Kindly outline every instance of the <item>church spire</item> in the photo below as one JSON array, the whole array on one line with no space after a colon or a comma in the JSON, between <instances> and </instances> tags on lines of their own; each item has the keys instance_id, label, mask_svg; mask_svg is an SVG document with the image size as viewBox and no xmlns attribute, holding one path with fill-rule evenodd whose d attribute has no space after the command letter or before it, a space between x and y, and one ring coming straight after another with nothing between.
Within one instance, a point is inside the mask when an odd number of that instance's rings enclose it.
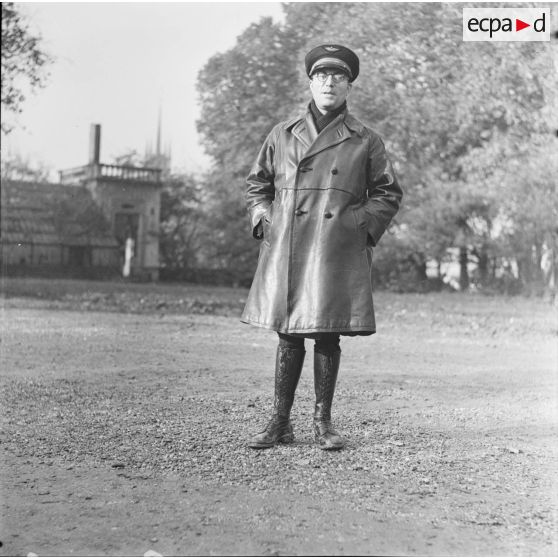
<instances>
[{"instance_id":1,"label":"church spire","mask_svg":"<svg viewBox=\"0 0 558 558\"><path fill-rule=\"evenodd\" d=\"M162 154L161 151L161 146L162 124L162 111L161 104L159 104L158 117L157 131L156 146L156 154L157 160L160 160Z\"/></svg>"}]
</instances>

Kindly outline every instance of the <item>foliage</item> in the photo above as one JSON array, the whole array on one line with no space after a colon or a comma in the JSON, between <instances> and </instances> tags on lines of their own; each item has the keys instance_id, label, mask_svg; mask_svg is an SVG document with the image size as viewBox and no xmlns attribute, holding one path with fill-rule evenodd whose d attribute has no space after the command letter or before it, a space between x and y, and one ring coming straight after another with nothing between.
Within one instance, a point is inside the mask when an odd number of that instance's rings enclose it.
<instances>
[{"instance_id":1,"label":"foliage","mask_svg":"<svg viewBox=\"0 0 558 558\"><path fill-rule=\"evenodd\" d=\"M492 204L497 213L494 220L495 226L492 236L493 243L491 249L493 255L505 260L515 260L518 267L518 278L526 290L542 293L545 281L543 274L543 257L546 252L555 258L558 251L558 201L555 178L558 174L558 161L556 157L558 141L545 134L533 134L523 144L510 133L503 137L496 138L484 149L472 154L476 164L482 164L482 168L490 170L484 172L484 183L496 198ZM506 165L497 163L502 160Z\"/></svg>"},{"instance_id":2,"label":"foliage","mask_svg":"<svg viewBox=\"0 0 558 558\"><path fill-rule=\"evenodd\" d=\"M302 63L306 52L318 43L336 42L349 45L361 58L361 72L349 98L350 110L384 136L405 192L404 204L394 223L398 243L383 241L384 248L401 252L402 269L411 266L418 281L426 279L426 261L450 259L450 247L460 250L462 287L469 285L468 263L474 260L479 270L476 285L486 284L507 257L516 260L526 282L534 273L521 270L539 266L542 252L555 244L556 206L551 201L554 190L552 147L543 148L551 133L548 123L556 118L556 74L552 70L552 50L547 43L463 43L461 5L429 3L390 4L386 3L284 3L285 23L281 25L264 18L240 35L234 47L211 58L199 75L198 86L203 115L197 124L207 151L215 163L207 178L209 213L218 230L212 239L219 265L254 266L258 248L251 239L242 201L244 178L264 138L274 124L299 111L310 98ZM534 252L540 255L532 260L522 256ZM387 266L392 259L379 257Z\"/></svg>"},{"instance_id":3,"label":"foliage","mask_svg":"<svg viewBox=\"0 0 558 558\"><path fill-rule=\"evenodd\" d=\"M143 156L135 149L131 149L118 155L112 157L113 164L120 166L137 167L148 166L147 162Z\"/></svg>"},{"instance_id":4,"label":"foliage","mask_svg":"<svg viewBox=\"0 0 558 558\"><path fill-rule=\"evenodd\" d=\"M255 156L266 136L277 121L287 118L296 107L298 91L292 85L297 79L298 67L287 63L292 53L300 49L301 41L272 22L271 18L263 18L260 23L251 25L238 39L235 48L211 58L200 73L197 84L202 108L198 129L207 152L213 158L214 166L204 179L207 189L207 205L211 259L214 266L249 271L255 269L258 246L251 238L242 196L244 181Z\"/></svg>"},{"instance_id":5,"label":"foliage","mask_svg":"<svg viewBox=\"0 0 558 558\"><path fill-rule=\"evenodd\" d=\"M291 85L296 82L299 71L296 66L288 63L290 55L300 49L300 42L284 31L269 18L263 18L260 23L251 25L238 39L235 47L225 53L213 56L199 74L197 85L202 109L198 127L205 148L216 164L232 178L243 179L256 151L273 125L288 116L293 110L298 91Z\"/></svg>"},{"instance_id":6,"label":"foliage","mask_svg":"<svg viewBox=\"0 0 558 558\"><path fill-rule=\"evenodd\" d=\"M205 230L201 208L201 193L198 183L194 177L187 175L171 175L165 179L161 199L161 221L160 252L161 262L165 268L195 268L201 263L205 234Z\"/></svg>"},{"instance_id":7,"label":"foliage","mask_svg":"<svg viewBox=\"0 0 558 558\"><path fill-rule=\"evenodd\" d=\"M76 239L80 237L90 238L101 237L105 234L109 226L106 216L97 203L93 200L88 192L80 192L75 195L62 197L51 200L51 213L55 228L61 236Z\"/></svg>"},{"instance_id":8,"label":"foliage","mask_svg":"<svg viewBox=\"0 0 558 558\"><path fill-rule=\"evenodd\" d=\"M18 180L38 183L43 182L48 182L52 170L41 163L35 162L18 154L12 157L2 157L1 166L1 173L2 179Z\"/></svg>"},{"instance_id":9,"label":"foliage","mask_svg":"<svg viewBox=\"0 0 558 558\"><path fill-rule=\"evenodd\" d=\"M7 118L7 113L14 115L22 112L22 106L26 97L26 89L29 85L31 90L44 86L46 78L45 67L53 59L42 49L40 36L32 34L24 17L13 2L2 2L2 37L1 60L1 102L3 113L1 128L6 135L14 128Z\"/></svg>"}]
</instances>

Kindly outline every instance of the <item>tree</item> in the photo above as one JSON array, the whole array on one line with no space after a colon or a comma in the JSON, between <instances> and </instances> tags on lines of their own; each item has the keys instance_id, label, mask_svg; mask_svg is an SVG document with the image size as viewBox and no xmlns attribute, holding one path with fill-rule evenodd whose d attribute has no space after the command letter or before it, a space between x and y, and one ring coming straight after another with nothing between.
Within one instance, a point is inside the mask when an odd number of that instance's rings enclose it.
<instances>
[{"instance_id":1,"label":"tree","mask_svg":"<svg viewBox=\"0 0 558 558\"><path fill-rule=\"evenodd\" d=\"M486 254L489 260L514 260L517 264L518 279L525 291L542 294L545 281L542 269L543 255L555 253L558 246L558 201L555 178L558 174L558 162L555 155L558 145L558 140L548 134L534 134L525 138L516 137L513 133L495 136L484 148L471 153L468 162L471 169L476 169L475 179L495 197L491 205L495 208L494 226L490 236L492 244Z\"/></svg>"},{"instance_id":2,"label":"tree","mask_svg":"<svg viewBox=\"0 0 558 558\"><path fill-rule=\"evenodd\" d=\"M18 10L13 2L2 2L2 37L1 60L1 102L3 113L1 128L6 135L15 127L6 118L6 112L15 115L22 112L22 106L26 96L26 88L29 87L33 90L44 86L47 77L45 66L53 60L41 47L41 37L31 33L28 24Z\"/></svg>"},{"instance_id":3,"label":"tree","mask_svg":"<svg viewBox=\"0 0 558 558\"><path fill-rule=\"evenodd\" d=\"M263 18L260 22L249 27L238 37L236 45L227 52L213 56L199 74L197 85L202 109L197 126L206 150L215 163L204 179L208 196L205 205L212 232L208 239L208 252L215 267L232 268L246 274L254 270L259 245L250 238L248 220L242 196L243 184L256 153L274 124L279 120L287 118L296 109L298 90L292 85L297 81L298 67L288 63L291 56L300 49L302 42L268 18Z\"/></svg>"},{"instance_id":4,"label":"tree","mask_svg":"<svg viewBox=\"0 0 558 558\"><path fill-rule=\"evenodd\" d=\"M16 180L40 183L43 182L48 182L52 170L43 164L38 162L33 162L28 158L23 157L19 154L12 157L2 157L1 166L1 173L2 179Z\"/></svg>"},{"instance_id":5,"label":"tree","mask_svg":"<svg viewBox=\"0 0 558 558\"><path fill-rule=\"evenodd\" d=\"M169 270L190 269L195 269L203 258L203 249L207 238L204 215L201 210L202 192L198 182L192 175L171 175L164 180L161 198L161 221L160 254L163 265Z\"/></svg>"},{"instance_id":6,"label":"tree","mask_svg":"<svg viewBox=\"0 0 558 558\"><path fill-rule=\"evenodd\" d=\"M381 244L390 250L396 244L403 261L414 266L418 282L426 279L426 261L447 259L449 248L459 248L463 286L469 285L468 262L476 259L483 282L488 280L491 262L506 252L510 237L500 235L502 218L515 223L523 222L520 215L505 206L507 191L519 176L515 161L527 159L537 151L535 138L548 134L549 115L544 112L555 97L556 77L552 70L552 52L548 43L463 43L461 5L428 3L424 4L346 3L284 3L285 25L263 20L244 31L233 48L212 58L200 74L198 82L203 118L197 123L207 150L215 162L208 185L214 195L213 215L227 215L218 241L220 254L243 253L247 266L258 253L248 234L241 193L244 179L262 141L274 124L300 109L309 98L307 80L302 70L304 54L318 42L340 42L348 45L361 57L361 72L349 99L351 111L383 136L406 194L402 209L394 221L398 241L388 239ZM539 201L553 180L549 165L541 167L533 195ZM530 220L544 208L534 203ZM530 185L534 178L523 173L523 180Z\"/></svg>"},{"instance_id":7,"label":"tree","mask_svg":"<svg viewBox=\"0 0 558 558\"><path fill-rule=\"evenodd\" d=\"M206 151L213 158L216 165L236 176L244 176L247 166L273 125L279 120L286 118L296 109L297 88L293 86L297 81L299 70L295 65L288 63L291 56L299 50L301 43L288 32L284 31L269 18L263 18L260 22L249 27L238 37L236 46L224 53L213 56L199 73L197 87L201 104L201 117L197 124Z\"/></svg>"}]
</instances>

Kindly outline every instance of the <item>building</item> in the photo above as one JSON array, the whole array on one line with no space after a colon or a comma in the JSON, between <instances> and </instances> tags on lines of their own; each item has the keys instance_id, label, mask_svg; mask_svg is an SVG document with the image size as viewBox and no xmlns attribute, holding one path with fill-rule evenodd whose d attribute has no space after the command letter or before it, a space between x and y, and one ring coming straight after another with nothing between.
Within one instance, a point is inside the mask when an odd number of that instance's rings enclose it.
<instances>
[{"instance_id":1,"label":"building","mask_svg":"<svg viewBox=\"0 0 558 558\"><path fill-rule=\"evenodd\" d=\"M101 126L95 123L91 128L89 161L87 165L60 172L60 184L2 180L1 252L3 269L9 273L15 269L33 271L66 270L69 275L95 276L99 273L122 273L124 250L127 239L133 239L134 253L131 263L131 276L140 279L158 280L159 270L159 222L161 185L161 169L100 163Z\"/></svg>"},{"instance_id":2,"label":"building","mask_svg":"<svg viewBox=\"0 0 558 558\"><path fill-rule=\"evenodd\" d=\"M14 274L24 274L28 272L44 275L63 274L71 276L90 275L94 276L113 275L118 273L120 262L119 244L109 232L109 223L93 200L88 190L80 186L30 182L15 180L2 180L1 197L1 255L3 272Z\"/></svg>"}]
</instances>

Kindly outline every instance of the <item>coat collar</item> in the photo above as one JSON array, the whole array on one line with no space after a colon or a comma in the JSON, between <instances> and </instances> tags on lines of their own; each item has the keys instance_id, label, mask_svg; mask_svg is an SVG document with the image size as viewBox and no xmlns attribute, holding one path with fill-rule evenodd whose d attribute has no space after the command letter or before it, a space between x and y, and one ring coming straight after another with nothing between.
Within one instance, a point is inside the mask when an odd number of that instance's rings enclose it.
<instances>
[{"instance_id":1,"label":"coat collar","mask_svg":"<svg viewBox=\"0 0 558 558\"><path fill-rule=\"evenodd\" d=\"M287 130L291 132L304 146L307 150L313 144L317 137L318 133L310 110L303 114L293 119L287 123Z\"/></svg>"},{"instance_id":2,"label":"coat collar","mask_svg":"<svg viewBox=\"0 0 558 558\"><path fill-rule=\"evenodd\" d=\"M346 110L338 116L318 135L310 109L308 108L305 113L298 116L290 120L286 124L286 130L291 132L305 147L306 151L303 157L305 159L315 155L320 152L336 145L352 137L352 133L362 136L364 133L364 126Z\"/></svg>"}]
</instances>

